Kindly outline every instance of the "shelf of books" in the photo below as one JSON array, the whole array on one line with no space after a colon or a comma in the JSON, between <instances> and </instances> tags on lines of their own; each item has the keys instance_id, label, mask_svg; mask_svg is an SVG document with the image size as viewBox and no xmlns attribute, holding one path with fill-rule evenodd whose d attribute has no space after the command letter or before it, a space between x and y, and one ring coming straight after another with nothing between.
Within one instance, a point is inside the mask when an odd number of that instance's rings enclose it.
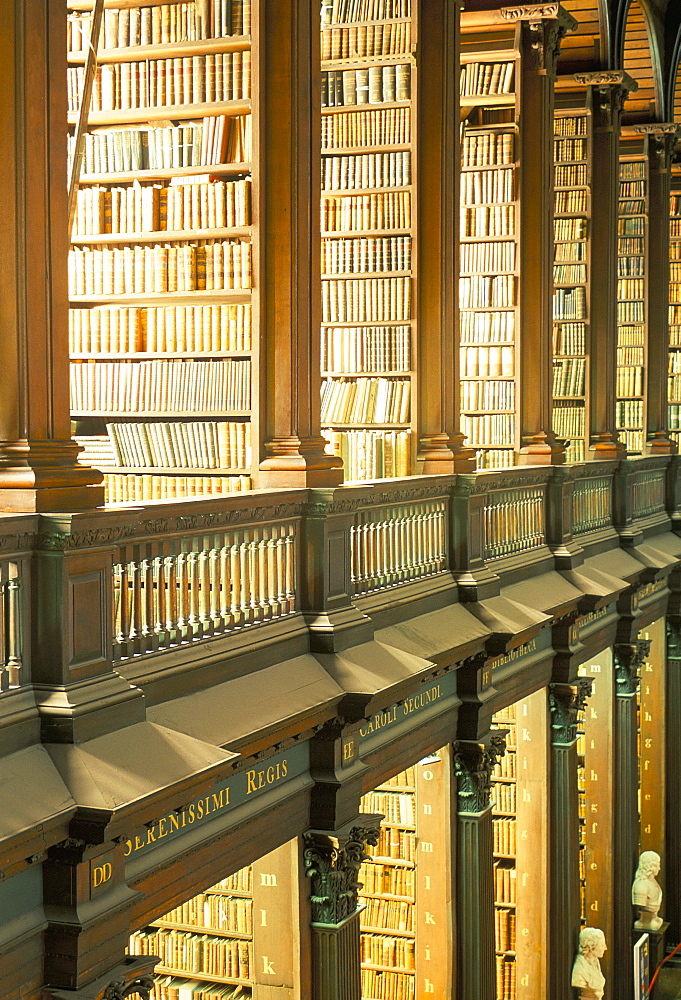
<instances>
[{"instance_id":1,"label":"shelf of books","mask_svg":"<svg viewBox=\"0 0 681 1000\"><path fill-rule=\"evenodd\" d=\"M585 460L588 419L588 401L586 389L588 382L590 235L590 117L588 112L562 112L556 112L554 119L554 161L555 167L553 303L553 428L557 437L566 441L566 462L581 462Z\"/></svg>"},{"instance_id":2,"label":"shelf of books","mask_svg":"<svg viewBox=\"0 0 681 1000\"><path fill-rule=\"evenodd\" d=\"M678 168L672 171L672 190L670 204L670 251L669 320L668 403L670 437L678 443L681 441L681 172Z\"/></svg>"},{"instance_id":3,"label":"shelf of books","mask_svg":"<svg viewBox=\"0 0 681 1000\"><path fill-rule=\"evenodd\" d=\"M495 901L496 989L497 1000L516 1000L516 819L517 815L516 788L517 773L516 764L516 706L510 706L496 713L493 718L492 729L509 730L506 739L506 753L497 763L492 773L494 880Z\"/></svg>"},{"instance_id":4,"label":"shelf of books","mask_svg":"<svg viewBox=\"0 0 681 1000\"><path fill-rule=\"evenodd\" d=\"M167 913L147 928L131 935L129 947L130 954L159 956L161 962L156 968L155 1000L245 1000L252 996L253 944L253 883L252 868L246 867Z\"/></svg>"},{"instance_id":5,"label":"shelf of books","mask_svg":"<svg viewBox=\"0 0 681 1000\"><path fill-rule=\"evenodd\" d=\"M624 153L620 158L618 243L616 419L619 436L630 454L641 454L644 448L644 435L647 304L648 166L647 152L637 153ZM626 150L627 145L623 140L621 147Z\"/></svg>"},{"instance_id":6,"label":"shelf of books","mask_svg":"<svg viewBox=\"0 0 681 1000\"><path fill-rule=\"evenodd\" d=\"M476 43L470 43L462 50L460 85L461 116L460 273L459 277L461 430L476 453L477 468L500 468L514 465L518 445L516 387L516 339L518 332L518 261L517 164L518 135L516 103L517 52L480 53Z\"/></svg>"},{"instance_id":7,"label":"shelf of books","mask_svg":"<svg viewBox=\"0 0 681 1000\"><path fill-rule=\"evenodd\" d=\"M409 475L412 467L414 395L413 251L414 125L416 19L412 15L412 0L322 0L321 9L322 105L322 159L321 244L322 296L321 356L322 384L321 421L329 452L343 457L346 481Z\"/></svg>"},{"instance_id":8,"label":"shelf of books","mask_svg":"<svg viewBox=\"0 0 681 1000\"><path fill-rule=\"evenodd\" d=\"M586 839L585 835L586 813L585 757L586 753L585 720L585 708L580 708L577 714L577 780L579 827L579 882L580 904L580 919L582 927L586 925Z\"/></svg>"},{"instance_id":9,"label":"shelf of books","mask_svg":"<svg viewBox=\"0 0 681 1000\"><path fill-rule=\"evenodd\" d=\"M251 294L257 275L257 238L251 223L255 179L251 162L251 0L196 0L151 4L134 1L105 7L81 163L69 258L71 383L71 410L83 463L102 469L109 502L160 499L251 489L258 436L254 390L259 377L253 332L258 326ZM77 121L90 41L93 3L68 0L69 153L77 156Z\"/></svg>"},{"instance_id":10,"label":"shelf of books","mask_svg":"<svg viewBox=\"0 0 681 1000\"><path fill-rule=\"evenodd\" d=\"M415 960L416 832L416 767L409 767L361 798L361 811L369 813L380 813L385 816L377 846L366 847L371 859L363 863L359 876L361 901L364 907L361 913L362 1000L415 1000Z\"/></svg>"}]
</instances>

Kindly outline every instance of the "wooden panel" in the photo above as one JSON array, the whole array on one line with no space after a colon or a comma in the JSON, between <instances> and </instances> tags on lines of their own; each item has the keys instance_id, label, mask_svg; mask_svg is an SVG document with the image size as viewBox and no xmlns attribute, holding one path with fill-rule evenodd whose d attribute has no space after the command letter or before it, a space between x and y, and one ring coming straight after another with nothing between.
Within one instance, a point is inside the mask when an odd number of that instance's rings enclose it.
<instances>
[{"instance_id":1,"label":"wooden panel","mask_svg":"<svg viewBox=\"0 0 681 1000\"><path fill-rule=\"evenodd\" d=\"M623 62L624 68L638 83L638 90L631 93L625 103L624 110L625 117L636 116L640 118L655 117L658 100L656 89L651 38L642 8L639 0L631 0L625 25Z\"/></svg>"},{"instance_id":2,"label":"wooden panel","mask_svg":"<svg viewBox=\"0 0 681 1000\"><path fill-rule=\"evenodd\" d=\"M658 619L648 628L640 633L642 639L651 639L650 653L643 665L641 675L639 724L640 728L640 786L641 790L640 809L640 851L654 850L661 855L661 866L660 883L664 885L665 805L666 776L665 770L666 718L666 642L663 619Z\"/></svg>"}]
</instances>

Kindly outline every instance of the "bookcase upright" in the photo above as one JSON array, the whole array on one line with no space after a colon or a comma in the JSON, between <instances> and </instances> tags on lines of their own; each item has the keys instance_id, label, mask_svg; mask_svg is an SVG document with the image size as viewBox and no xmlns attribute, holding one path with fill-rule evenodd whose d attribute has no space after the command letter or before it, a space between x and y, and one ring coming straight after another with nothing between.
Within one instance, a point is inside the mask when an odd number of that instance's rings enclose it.
<instances>
[{"instance_id":1,"label":"bookcase upright","mask_svg":"<svg viewBox=\"0 0 681 1000\"><path fill-rule=\"evenodd\" d=\"M670 218L669 249L670 271L669 294L669 354L668 377L668 401L670 437L678 443L681 437L681 169L677 166L672 172L672 191L670 201Z\"/></svg>"},{"instance_id":2,"label":"bookcase upright","mask_svg":"<svg viewBox=\"0 0 681 1000\"><path fill-rule=\"evenodd\" d=\"M145 500L228 492L251 488L258 457L258 330L257 289L259 274L257 228L258 192L252 136L252 74L257 76L259 23L264 7L249 0L154 4L138 2L106 5L99 40L91 39L98 51L71 237L70 290L71 411L84 463L103 469L109 501ZM87 62L93 6L92 0L69 0L69 117L71 157L77 153L76 126Z\"/></svg>"}]
</instances>

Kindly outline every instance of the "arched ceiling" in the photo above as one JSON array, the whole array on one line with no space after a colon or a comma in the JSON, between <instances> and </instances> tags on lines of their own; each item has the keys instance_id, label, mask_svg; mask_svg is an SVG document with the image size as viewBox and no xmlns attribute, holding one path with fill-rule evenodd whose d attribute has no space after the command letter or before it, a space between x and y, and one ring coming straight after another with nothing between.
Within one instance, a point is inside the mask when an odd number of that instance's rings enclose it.
<instances>
[{"instance_id":1,"label":"arched ceiling","mask_svg":"<svg viewBox=\"0 0 681 1000\"><path fill-rule=\"evenodd\" d=\"M576 31L570 32L562 39L559 60L559 73L583 72L605 68L608 62L608 25L607 12L597 0L561 0L562 6L572 14L579 23Z\"/></svg>"},{"instance_id":2,"label":"arched ceiling","mask_svg":"<svg viewBox=\"0 0 681 1000\"><path fill-rule=\"evenodd\" d=\"M638 83L638 90L629 94L624 109L624 120L644 122L661 119L662 103L658 85L660 80L659 67L659 59L655 52L647 20L640 0L630 0L624 28L623 67Z\"/></svg>"}]
</instances>

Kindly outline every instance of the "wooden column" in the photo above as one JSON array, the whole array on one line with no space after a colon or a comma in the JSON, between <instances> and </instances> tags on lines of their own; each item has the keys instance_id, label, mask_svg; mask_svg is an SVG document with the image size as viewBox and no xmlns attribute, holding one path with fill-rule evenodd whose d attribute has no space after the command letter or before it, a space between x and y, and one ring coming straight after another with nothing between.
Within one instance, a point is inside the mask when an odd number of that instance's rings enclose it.
<instances>
[{"instance_id":1,"label":"wooden column","mask_svg":"<svg viewBox=\"0 0 681 1000\"><path fill-rule=\"evenodd\" d=\"M550 957L548 995L554 1000L574 1000L574 993L570 984L572 966L577 949L580 924L579 839L579 811L577 777L577 717L591 690L591 681L582 677L575 686L564 684L551 684L549 688L549 704L551 723L550 773L549 784L550 806L549 845L549 918L548 951Z\"/></svg>"},{"instance_id":2,"label":"wooden column","mask_svg":"<svg viewBox=\"0 0 681 1000\"><path fill-rule=\"evenodd\" d=\"M104 503L100 472L77 465L78 446L71 438L69 413L66 154L66 18L64 6L44 0L0 4L0 132L3 154L0 164L0 230L4 242L0 268L0 368L3 374L3 389L0 395L0 510L45 511L94 507Z\"/></svg>"},{"instance_id":3,"label":"wooden column","mask_svg":"<svg viewBox=\"0 0 681 1000\"><path fill-rule=\"evenodd\" d=\"M416 936L416 955L415 1000L452 1000L456 995L456 928L457 914L455 909L456 785L451 746L446 746L428 762L416 766L417 843L415 928Z\"/></svg>"},{"instance_id":4,"label":"wooden column","mask_svg":"<svg viewBox=\"0 0 681 1000\"><path fill-rule=\"evenodd\" d=\"M305 926L302 921L305 904L299 878L299 841L293 839L253 863L253 967L251 975L254 983L253 997L265 999L273 996L285 1000L291 1000L300 995L300 978L304 979L309 960L306 961Z\"/></svg>"},{"instance_id":5,"label":"wooden column","mask_svg":"<svg viewBox=\"0 0 681 1000\"><path fill-rule=\"evenodd\" d=\"M520 20L520 42L521 48L519 174L518 204L520 241L519 254L519 299L521 330L518 345L520 448L518 464L561 464L564 460L564 450L551 428L552 372L553 214L553 156L552 143L556 62L562 35L578 26L573 17L559 6L554 17L542 17L543 7L504 8L502 17Z\"/></svg>"},{"instance_id":6,"label":"wooden column","mask_svg":"<svg viewBox=\"0 0 681 1000\"><path fill-rule=\"evenodd\" d=\"M457 878L457 997L480 1000L496 1000L493 862L493 834L490 798L492 768L504 751L504 737L493 736L487 745L460 740L455 746L455 763L458 785Z\"/></svg>"},{"instance_id":7,"label":"wooden column","mask_svg":"<svg viewBox=\"0 0 681 1000\"><path fill-rule=\"evenodd\" d=\"M666 820L665 827L666 883L663 887L663 916L670 922L668 941L681 942L681 894L677 891L681 881L681 769L678 765L681 755L681 727L678 722L681 717L681 617L676 613L667 619L667 665L666 738Z\"/></svg>"},{"instance_id":8,"label":"wooden column","mask_svg":"<svg viewBox=\"0 0 681 1000\"><path fill-rule=\"evenodd\" d=\"M609 649L586 664L585 676L592 681L592 693L586 708L584 724L585 738L585 765L584 770L586 815L585 826L586 921L588 926L600 928L606 936L607 950L601 964L606 979L605 1000L616 1000L619 996L613 989L614 966L616 961L614 942L613 881L615 876L614 831L617 821L615 812L616 786L614 772L614 748L615 686L612 654Z\"/></svg>"},{"instance_id":9,"label":"wooden column","mask_svg":"<svg viewBox=\"0 0 681 1000\"><path fill-rule=\"evenodd\" d=\"M341 460L324 454L325 442L320 433L320 337L321 306L320 245L320 150L321 146L319 8L305 0L277 0L276 4L260 0L253 6L260 22L260 47L254 54L254 158L260 157L261 190L254 196L254 226L259 229L262 250L255 275L262 342L260 392L260 415L265 438L259 483L267 488L335 485L342 480Z\"/></svg>"},{"instance_id":10,"label":"wooden column","mask_svg":"<svg viewBox=\"0 0 681 1000\"><path fill-rule=\"evenodd\" d=\"M418 25L419 35L416 132L417 142L417 161L415 170L417 230L415 245L417 263L418 413L418 472L428 474L474 471L475 452L462 446L463 436L459 430L458 284L459 260L458 219L460 164L458 110L459 22L461 0L420 0Z\"/></svg>"},{"instance_id":11,"label":"wooden column","mask_svg":"<svg viewBox=\"0 0 681 1000\"><path fill-rule=\"evenodd\" d=\"M360 939L360 925L358 903L358 872L365 857L365 843L376 844L380 830L380 816L360 815L349 830L335 834L312 830L304 834L303 860L306 872L311 881L312 947L312 1000L361 1000Z\"/></svg>"},{"instance_id":12,"label":"wooden column","mask_svg":"<svg viewBox=\"0 0 681 1000\"><path fill-rule=\"evenodd\" d=\"M667 853L665 832L666 822L665 795L667 774L666 761L666 746L668 735L666 711L667 691L666 647L664 619L660 618L640 633L642 638L650 641L650 651L642 665L639 702L640 780L641 787L640 804L640 852L653 850L661 855L661 870L657 878L661 885L665 886Z\"/></svg>"},{"instance_id":13,"label":"wooden column","mask_svg":"<svg viewBox=\"0 0 681 1000\"><path fill-rule=\"evenodd\" d=\"M639 784L637 738L638 728L636 694L640 679L639 670L650 644L641 641L628 644L618 644L614 647L616 688L614 730L614 772L615 788L613 880L613 903L614 933L612 943L607 943L612 952L612 995L616 998L632 995L633 990L633 976L631 958L631 932L633 921L631 898L631 888L638 861L639 828L638 807Z\"/></svg>"},{"instance_id":14,"label":"wooden column","mask_svg":"<svg viewBox=\"0 0 681 1000\"><path fill-rule=\"evenodd\" d=\"M679 128L676 124L656 124L632 126L634 132L648 135L649 169L649 183L648 294L647 303L648 317L646 377L645 454L671 454L678 450L668 431L669 283L669 209L671 186L671 155L677 140Z\"/></svg>"},{"instance_id":15,"label":"wooden column","mask_svg":"<svg viewBox=\"0 0 681 1000\"><path fill-rule=\"evenodd\" d=\"M576 74L576 80L589 88L592 116L591 269L591 310L589 330L589 383L588 388L590 424L587 428L590 460L622 459L626 454L625 446L619 441L616 425L617 291L617 241L619 174L619 139L622 110L627 94L638 87L636 82L623 71Z\"/></svg>"}]
</instances>

